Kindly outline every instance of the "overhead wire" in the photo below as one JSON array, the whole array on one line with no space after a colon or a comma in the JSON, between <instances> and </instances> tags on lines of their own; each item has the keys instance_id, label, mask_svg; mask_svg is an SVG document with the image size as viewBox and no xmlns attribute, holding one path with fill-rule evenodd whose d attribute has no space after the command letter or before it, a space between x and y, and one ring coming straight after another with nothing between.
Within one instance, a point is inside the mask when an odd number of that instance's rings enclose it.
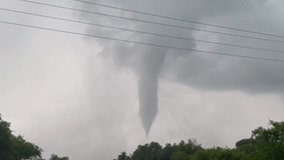
<instances>
[{"instance_id":1,"label":"overhead wire","mask_svg":"<svg viewBox=\"0 0 284 160\"><path fill-rule=\"evenodd\" d=\"M190 30L202 32L218 34L229 36L239 37L242 38L258 40L265 41L280 43L284 43L284 41L283 40L279 40L263 38L245 35L241 35L237 34L223 32L219 31L215 31L203 29L200 29L191 27L175 25L164 23L157 22L139 19L127 17L120 16L103 13L98 12L94 11L85 10L81 9L68 7L56 5L54 4L45 3L41 2L37 2L28 0L17 0L20 1L34 4L41 5L56 8L74 11L91 14L99 15L109 17L123 19L138 22L157 25L163 26L176 28Z\"/></svg>"},{"instance_id":2,"label":"overhead wire","mask_svg":"<svg viewBox=\"0 0 284 160\"><path fill-rule=\"evenodd\" d=\"M253 47L249 46L239 45L230 43L226 43L210 41L200 39L190 38L183 37L165 34L156 33L152 32L136 30L132 29L125 28L99 24L98 23L86 22L81 21L77 20L70 19L53 16L46 15L17 10L4 8L0 7L0 10L9 12L22 14L29 15L33 16L46 18L64 21L75 23L99 27L105 28L114 29L131 32L134 33L147 34L145 35L157 36L161 37L172 38L180 40L193 41L204 43L215 44L225 46L242 48L246 49L250 49L255 50L272 52L280 54L284 54L284 51L270 49Z\"/></svg>"},{"instance_id":3,"label":"overhead wire","mask_svg":"<svg viewBox=\"0 0 284 160\"><path fill-rule=\"evenodd\" d=\"M159 14L152 13L146 12L130 9L119 7L111 5L94 2L87 1L83 0L72 0L82 3L89 4L91 5L104 7L124 11L145 15L162 18L167 19L184 22L201 25L215 27L225 29L233 30L243 32L256 34L261 35L270 36L280 38L284 38L284 36L280 35L273 34L269 33L255 31L239 28L231 27L220 25L208 23L185 19L180 18L171 16L167 16Z\"/></svg>"},{"instance_id":4,"label":"overhead wire","mask_svg":"<svg viewBox=\"0 0 284 160\"><path fill-rule=\"evenodd\" d=\"M239 55L234 54L230 53L219 52L202 50L189 48L185 48L173 46L158 44L145 42L135 41L124 39L109 37L105 36L95 35L83 33L76 32L58 29L56 29L45 27L20 23L12 22L1 20L0 19L0 23L10 25L23 27L27 28L31 28L41 30L51 31L61 33L71 34L73 35L82 36L100 39L104 39L109 40L122 42L126 43L137 44L147 46L151 46L155 47L171 49L185 51L190 51L194 52L212 54L225 56L234 57L245 58L250 59L266 61L279 62L283 63L284 61L284 59L281 59L267 58L255 56Z\"/></svg>"}]
</instances>

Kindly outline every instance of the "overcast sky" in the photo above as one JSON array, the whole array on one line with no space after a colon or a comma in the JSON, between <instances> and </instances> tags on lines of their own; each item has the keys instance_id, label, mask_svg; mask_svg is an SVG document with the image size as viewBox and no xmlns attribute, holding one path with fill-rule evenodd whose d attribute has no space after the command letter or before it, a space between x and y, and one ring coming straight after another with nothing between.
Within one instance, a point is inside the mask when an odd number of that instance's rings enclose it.
<instances>
[{"instance_id":1,"label":"overcast sky","mask_svg":"<svg viewBox=\"0 0 284 160\"><path fill-rule=\"evenodd\" d=\"M20 134L44 149L44 157L48 158L52 153L69 156L71 160L91 160L96 159L107 160L115 158L122 151L132 152L140 144L156 141L162 144L177 142L195 137L204 147L221 146L233 147L237 140L250 136L251 130L259 126L267 126L269 119L282 121L284 113L284 62L268 61L216 55L190 51L185 51L98 39L87 37L10 25L0 23L0 112L4 119L12 123L12 128L15 134ZM174 39L96 27L68 22L43 18L0 10L0 20L75 32L157 44L240 55L284 60L284 48L283 42L264 41L155 25L61 9L14 0L2 0L0 4L1 8L25 11L46 15L130 29L189 38L281 51L283 52L279 53ZM173 0L110 0L104 1L88 0L114 6L207 23L284 36L284 19L283 2L279 0ZM201 29L282 41L284 38L246 33L204 25L199 25L127 12L80 3L72 0L34 0L34 1L144 20Z\"/></svg>"}]
</instances>

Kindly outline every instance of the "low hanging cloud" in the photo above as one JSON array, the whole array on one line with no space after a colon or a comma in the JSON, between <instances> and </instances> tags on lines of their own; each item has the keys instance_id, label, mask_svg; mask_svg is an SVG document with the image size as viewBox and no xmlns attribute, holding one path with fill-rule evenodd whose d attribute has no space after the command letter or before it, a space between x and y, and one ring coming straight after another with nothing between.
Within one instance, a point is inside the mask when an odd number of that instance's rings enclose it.
<instances>
[{"instance_id":1,"label":"low hanging cloud","mask_svg":"<svg viewBox=\"0 0 284 160\"><path fill-rule=\"evenodd\" d=\"M158 98L159 80L163 79L171 81L174 83L181 83L196 88L207 90L240 90L244 92L255 93L282 93L284 88L284 70L278 70L284 66L283 63L254 60L206 54L201 54L197 52L184 52L171 49L131 44L124 44L113 41L95 41L102 46L101 55L107 59L111 59L119 68L131 68L136 74L138 79L139 114L146 134L148 134L158 112ZM237 28L247 28L258 31L267 30L273 34L282 34L278 29L281 28L281 17L271 18L278 12L277 8L272 8L274 2L267 0L219 0L213 1L209 0L197 1L192 0L166 1L161 2L157 0L136 1L124 0L126 1L113 2L112 5L124 8L128 8L132 6L136 6L136 10L144 11L199 21L211 22L215 24L220 23L225 26L234 26ZM210 33L193 31L137 22L114 18L101 17L88 14L81 14L82 18L92 22L97 22L114 26L163 34L175 35L188 38L208 40L244 45L260 48L266 48L284 51L283 45L270 42L261 41L218 35ZM177 39L164 38L115 30L91 27L87 27L87 33L137 41L172 46L237 54L279 59L284 59L284 55L263 52L259 51L194 42L185 41ZM250 34L227 30L208 26L178 22L149 16L134 14L118 10L102 9L104 8L88 5L81 5L85 10L98 10L102 12L145 20L157 21L162 23L194 27L198 29L215 30L229 33L240 34ZM265 37L262 35L257 35L251 34L252 36ZM272 39L276 37L267 37Z\"/></svg>"}]
</instances>

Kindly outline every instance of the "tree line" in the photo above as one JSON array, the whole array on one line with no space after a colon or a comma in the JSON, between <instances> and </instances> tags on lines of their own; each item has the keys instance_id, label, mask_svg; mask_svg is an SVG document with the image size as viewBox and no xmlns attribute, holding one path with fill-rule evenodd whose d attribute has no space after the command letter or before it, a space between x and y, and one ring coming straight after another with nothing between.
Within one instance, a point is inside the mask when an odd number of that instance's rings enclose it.
<instances>
[{"instance_id":1,"label":"tree line","mask_svg":"<svg viewBox=\"0 0 284 160\"><path fill-rule=\"evenodd\" d=\"M131 154L126 154L126 152L122 152L115 160L284 160L284 122L269 121L270 127L268 128L259 127L253 130L251 136L247 138L242 139L236 142L234 148L226 148L218 147L208 148L204 148L195 140L182 141L177 144L167 144L163 146L156 142L152 142L148 144L143 145L139 145L135 151Z\"/></svg>"},{"instance_id":2,"label":"tree line","mask_svg":"<svg viewBox=\"0 0 284 160\"><path fill-rule=\"evenodd\" d=\"M234 148L224 148L220 147L204 148L195 140L190 139L186 142L182 141L172 144L169 143L162 147L158 142L153 142L138 146L134 152L130 154L123 152L114 160L284 160L284 122L269 121L270 127L267 128L259 127L253 130L251 136L237 141ZM0 160L44 160L42 157L42 149L33 143L27 141L21 136L17 136L13 134L10 128L10 123L3 120L0 114ZM69 157L60 157L54 153L48 160L69 160Z\"/></svg>"}]
</instances>

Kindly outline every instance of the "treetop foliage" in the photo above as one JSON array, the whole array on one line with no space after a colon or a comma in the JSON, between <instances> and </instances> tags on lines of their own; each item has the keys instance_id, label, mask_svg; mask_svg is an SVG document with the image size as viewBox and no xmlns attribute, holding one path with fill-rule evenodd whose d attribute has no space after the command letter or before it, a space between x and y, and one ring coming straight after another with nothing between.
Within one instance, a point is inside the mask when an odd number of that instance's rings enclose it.
<instances>
[{"instance_id":1,"label":"treetop foliage","mask_svg":"<svg viewBox=\"0 0 284 160\"><path fill-rule=\"evenodd\" d=\"M17 136L13 135L11 130L10 127L10 123L7 122L3 120L2 119L0 114L0 160L17 160L30 159L41 158L41 154L42 150L39 147L32 143L28 142L21 136Z\"/></svg>"}]
</instances>

